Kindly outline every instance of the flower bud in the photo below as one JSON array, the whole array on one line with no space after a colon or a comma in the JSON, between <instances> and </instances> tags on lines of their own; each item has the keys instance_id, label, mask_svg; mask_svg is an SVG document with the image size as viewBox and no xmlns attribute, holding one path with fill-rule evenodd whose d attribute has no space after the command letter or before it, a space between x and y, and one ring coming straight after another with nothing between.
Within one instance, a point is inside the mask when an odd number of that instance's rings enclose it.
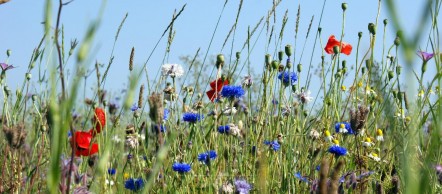
<instances>
[{"instance_id":1,"label":"flower bud","mask_svg":"<svg viewBox=\"0 0 442 194\"><path fill-rule=\"evenodd\" d=\"M388 24L388 20L386 19L384 19L383 22L384 25L387 25Z\"/></svg>"},{"instance_id":2,"label":"flower bud","mask_svg":"<svg viewBox=\"0 0 442 194\"><path fill-rule=\"evenodd\" d=\"M293 85L292 86L292 91L295 92L297 91L297 85L295 84Z\"/></svg>"},{"instance_id":3,"label":"flower bud","mask_svg":"<svg viewBox=\"0 0 442 194\"><path fill-rule=\"evenodd\" d=\"M297 66L297 70L299 74L302 70L302 64L298 64Z\"/></svg>"},{"instance_id":4,"label":"flower bud","mask_svg":"<svg viewBox=\"0 0 442 194\"><path fill-rule=\"evenodd\" d=\"M241 52L236 52L236 59L239 60L240 58L240 56Z\"/></svg>"},{"instance_id":5,"label":"flower bud","mask_svg":"<svg viewBox=\"0 0 442 194\"><path fill-rule=\"evenodd\" d=\"M10 49L7 49L6 53L8 58L9 56L10 58L10 56L12 52Z\"/></svg>"},{"instance_id":6,"label":"flower bud","mask_svg":"<svg viewBox=\"0 0 442 194\"><path fill-rule=\"evenodd\" d=\"M377 34L376 33L376 28L375 24L371 23L369 23L368 28L369 32L373 35Z\"/></svg>"},{"instance_id":7,"label":"flower bud","mask_svg":"<svg viewBox=\"0 0 442 194\"><path fill-rule=\"evenodd\" d=\"M29 73L24 74L26 75L26 79L29 81L32 77L32 75L33 74Z\"/></svg>"},{"instance_id":8,"label":"flower bud","mask_svg":"<svg viewBox=\"0 0 442 194\"><path fill-rule=\"evenodd\" d=\"M394 41L395 46L399 46L401 42L400 43L400 38L398 37L396 37Z\"/></svg>"},{"instance_id":9,"label":"flower bud","mask_svg":"<svg viewBox=\"0 0 442 194\"><path fill-rule=\"evenodd\" d=\"M341 7L344 12L346 10L348 6L347 3L343 3L342 2Z\"/></svg>"},{"instance_id":10,"label":"flower bud","mask_svg":"<svg viewBox=\"0 0 442 194\"><path fill-rule=\"evenodd\" d=\"M216 66L219 70L220 67L221 69L224 64L224 55L222 54L218 54L217 57L216 62Z\"/></svg>"},{"instance_id":11,"label":"flower bud","mask_svg":"<svg viewBox=\"0 0 442 194\"><path fill-rule=\"evenodd\" d=\"M279 51L278 53L278 57L279 61L282 61L283 60L284 52L283 51Z\"/></svg>"},{"instance_id":12,"label":"flower bud","mask_svg":"<svg viewBox=\"0 0 442 194\"><path fill-rule=\"evenodd\" d=\"M393 90L392 93L394 98L397 98L398 96L398 91L397 90Z\"/></svg>"},{"instance_id":13,"label":"flower bud","mask_svg":"<svg viewBox=\"0 0 442 194\"><path fill-rule=\"evenodd\" d=\"M8 86L4 86L4 88L3 88L6 95L7 96L11 95L10 94L10 90Z\"/></svg>"},{"instance_id":14,"label":"flower bud","mask_svg":"<svg viewBox=\"0 0 442 194\"><path fill-rule=\"evenodd\" d=\"M38 96L35 94L34 93L31 97L33 102L35 102L37 100Z\"/></svg>"},{"instance_id":15,"label":"flower bud","mask_svg":"<svg viewBox=\"0 0 442 194\"><path fill-rule=\"evenodd\" d=\"M272 58L270 54L266 54L265 57L266 68L267 66L268 68L271 64L271 58Z\"/></svg>"},{"instance_id":16,"label":"flower bud","mask_svg":"<svg viewBox=\"0 0 442 194\"><path fill-rule=\"evenodd\" d=\"M394 76L394 72L390 70L388 72L388 77L390 81Z\"/></svg>"},{"instance_id":17,"label":"flower bud","mask_svg":"<svg viewBox=\"0 0 442 194\"><path fill-rule=\"evenodd\" d=\"M292 49L291 44L290 46L289 44L285 46L285 52L288 57L290 57L292 54Z\"/></svg>"},{"instance_id":18,"label":"flower bud","mask_svg":"<svg viewBox=\"0 0 442 194\"><path fill-rule=\"evenodd\" d=\"M334 46L333 49L334 54L338 54L340 51L340 50L339 46Z\"/></svg>"},{"instance_id":19,"label":"flower bud","mask_svg":"<svg viewBox=\"0 0 442 194\"><path fill-rule=\"evenodd\" d=\"M286 65L286 66L289 70L293 65L289 60Z\"/></svg>"},{"instance_id":20,"label":"flower bud","mask_svg":"<svg viewBox=\"0 0 442 194\"><path fill-rule=\"evenodd\" d=\"M402 67L398 65L396 68L396 74L399 75L401 74L401 71Z\"/></svg>"},{"instance_id":21,"label":"flower bud","mask_svg":"<svg viewBox=\"0 0 442 194\"><path fill-rule=\"evenodd\" d=\"M342 63L342 68L346 68L346 60L343 60Z\"/></svg>"},{"instance_id":22,"label":"flower bud","mask_svg":"<svg viewBox=\"0 0 442 194\"><path fill-rule=\"evenodd\" d=\"M366 68L369 69L371 68L371 61L372 60L368 59L364 62L366 62L365 65L366 63Z\"/></svg>"},{"instance_id":23,"label":"flower bud","mask_svg":"<svg viewBox=\"0 0 442 194\"><path fill-rule=\"evenodd\" d=\"M363 32L358 32L358 37L360 40L361 36L362 38Z\"/></svg>"},{"instance_id":24,"label":"flower bud","mask_svg":"<svg viewBox=\"0 0 442 194\"><path fill-rule=\"evenodd\" d=\"M275 70L279 68L279 62L276 60L272 61L271 65L272 63L272 68Z\"/></svg>"},{"instance_id":25,"label":"flower bud","mask_svg":"<svg viewBox=\"0 0 442 194\"><path fill-rule=\"evenodd\" d=\"M361 68L361 73L364 74L365 74L366 68L364 67Z\"/></svg>"}]
</instances>

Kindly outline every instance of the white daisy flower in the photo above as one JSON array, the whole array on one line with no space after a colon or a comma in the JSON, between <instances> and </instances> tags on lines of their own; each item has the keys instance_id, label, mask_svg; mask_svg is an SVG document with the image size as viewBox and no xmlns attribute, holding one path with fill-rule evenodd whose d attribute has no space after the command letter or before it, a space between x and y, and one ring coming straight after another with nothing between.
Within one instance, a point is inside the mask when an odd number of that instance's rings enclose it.
<instances>
[{"instance_id":1,"label":"white daisy flower","mask_svg":"<svg viewBox=\"0 0 442 194\"><path fill-rule=\"evenodd\" d=\"M371 153L367 156L370 158L376 161L377 162L379 162L381 160L379 156L375 153Z\"/></svg>"},{"instance_id":2,"label":"white daisy flower","mask_svg":"<svg viewBox=\"0 0 442 194\"><path fill-rule=\"evenodd\" d=\"M176 77L180 77L184 74L184 70L182 66L178 64L164 64L162 67L162 75L165 76L171 76L172 78Z\"/></svg>"}]
</instances>

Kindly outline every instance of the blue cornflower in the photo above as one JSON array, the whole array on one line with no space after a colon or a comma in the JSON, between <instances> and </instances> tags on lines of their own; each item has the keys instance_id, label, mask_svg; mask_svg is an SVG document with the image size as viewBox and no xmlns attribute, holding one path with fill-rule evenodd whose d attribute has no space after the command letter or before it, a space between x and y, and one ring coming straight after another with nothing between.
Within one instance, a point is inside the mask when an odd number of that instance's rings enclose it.
<instances>
[{"instance_id":1,"label":"blue cornflower","mask_svg":"<svg viewBox=\"0 0 442 194\"><path fill-rule=\"evenodd\" d=\"M204 116L196 113L188 112L189 113L184 113L183 118L184 121L192 123L195 123L200 120L204 118Z\"/></svg>"},{"instance_id":2,"label":"blue cornflower","mask_svg":"<svg viewBox=\"0 0 442 194\"><path fill-rule=\"evenodd\" d=\"M210 160L214 160L217 156L217 155L216 151L212 150L210 150L210 151L202 153L198 155L198 159L200 162L204 162L207 165L209 161Z\"/></svg>"},{"instance_id":3,"label":"blue cornflower","mask_svg":"<svg viewBox=\"0 0 442 194\"><path fill-rule=\"evenodd\" d=\"M320 165L318 165L318 167L317 165L315 169L318 171L320 170Z\"/></svg>"},{"instance_id":4,"label":"blue cornflower","mask_svg":"<svg viewBox=\"0 0 442 194\"><path fill-rule=\"evenodd\" d=\"M346 148L335 145L333 146L332 146L328 149L328 153L329 152L335 155L336 156L342 156L347 154L347 152Z\"/></svg>"},{"instance_id":5,"label":"blue cornflower","mask_svg":"<svg viewBox=\"0 0 442 194\"><path fill-rule=\"evenodd\" d=\"M295 178L296 178L303 182L307 182L308 183L309 182L308 178L303 176L298 172L299 173L295 173Z\"/></svg>"},{"instance_id":6,"label":"blue cornflower","mask_svg":"<svg viewBox=\"0 0 442 194\"><path fill-rule=\"evenodd\" d=\"M138 106L137 103L135 103L130 107L132 108L130 108L133 113L135 111L138 110Z\"/></svg>"},{"instance_id":7,"label":"blue cornflower","mask_svg":"<svg viewBox=\"0 0 442 194\"><path fill-rule=\"evenodd\" d=\"M166 132L166 126L162 125L160 125L160 132L164 132L162 133ZM158 125L153 126L155 127L155 133L157 131L158 127Z\"/></svg>"},{"instance_id":8,"label":"blue cornflower","mask_svg":"<svg viewBox=\"0 0 442 194\"><path fill-rule=\"evenodd\" d=\"M245 93L244 89L240 86L235 86L227 85L222 88L221 94L223 97L232 99L234 98L238 98L242 97Z\"/></svg>"},{"instance_id":9,"label":"blue cornflower","mask_svg":"<svg viewBox=\"0 0 442 194\"><path fill-rule=\"evenodd\" d=\"M129 178L129 179L125 181L125 188L126 188L133 191L137 191L141 189L144 185L144 182L142 178L135 179L131 178Z\"/></svg>"},{"instance_id":10,"label":"blue cornflower","mask_svg":"<svg viewBox=\"0 0 442 194\"><path fill-rule=\"evenodd\" d=\"M116 171L116 169L114 168L109 168L108 170L108 174L113 175L115 175Z\"/></svg>"},{"instance_id":11,"label":"blue cornflower","mask_svg":"<svg viewBox=\"0 0 442 194\"><path fill-rule=\"evenodd\" d=\"M286 86L290 85L294 85L298 78L296 73L294 72L290 72L284 71L286 72L282 72L278 75L278 79L280 79L283 83Z\"/></svg>"},{"instance_id":12,"label":"blue cornflower","mask_svg":"<svg viewBox=\"0 0 442 194\"><path fill-rule=\"evenodd\" d=\"M269 145L271 149L272 148L274 151L278 151L280 148L280 143L279 145L278 141L274 140L275 141L264 141L264 142L265 145Z\"/></svg>"},{"instance_id":13,"label":"blue cornflower","mask_svg":"<svg viewBox=\"0 0 442 194\"><path fill-rule=\"evenodd\" d=\"M170 111L168 110L170 109L164 109L164 113L163 120L167 120L169 116Z\"/></svg>"},{"instance_id":14,"label":"blue cornflower","mask_svg":"<svg viewBox=\"0 0 442 194\"><path fill-rule=\"evenodd\" d=\"M242 179L236 179L234 182L236 189L237 192L241 194L248 194L249 192L252 188L252 187L246 180Z\"/></svg>"},{"instance_id":15,"label":"blue cornflower","mask_svg":"<svg viewBox=\"0 0 442 194\"><path fill-rule=\"evenodd\" d=\"M218 128L218 132L222 134L228 134L230 130L230 129L229 125L224 125L226 126L219 126Z\"/></svg>"},{"instance_id":16,"label":"blue cornflower","mask_svg":"<svg viewBox=\"0 0 442 194\"><path fill-rule=\"evenodd\" d=\"M339 122L335 124L335 127L336 133L341 133L354 134L354 132L351 127L350 123L346 122Z\"/></svg>"},{"instance_id":17,"label":"blue cornflower","mask_svg":"<svg viewBox=\"0 0 442 194\"><path fill-rule=\"evenodd\" d=\"M190 171L191 170L191 166L189 164L185 163L174 163L172 167L174 171L181 173L185 173Z\"/></svg>"}]
</instances>

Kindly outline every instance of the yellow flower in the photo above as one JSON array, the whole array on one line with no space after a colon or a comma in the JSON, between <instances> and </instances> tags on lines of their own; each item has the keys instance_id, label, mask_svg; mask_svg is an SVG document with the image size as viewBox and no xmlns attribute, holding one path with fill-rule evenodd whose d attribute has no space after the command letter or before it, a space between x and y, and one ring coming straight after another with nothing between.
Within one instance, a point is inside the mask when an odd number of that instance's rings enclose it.
<instances>
[{"instance_id":1,"label":"yellow flower","mask_svg":"<svg viewBox=\"0 0 442 194\"><path fill-rule=\"evenodd\" d=\"M339 146L339 141L336 139L334 139L332 140L333 144L334 144L338 146Z\"/></svg>"},{"instance_id":2,"label":"yellow flower","mask_svg":"<svg viewBox=\"0 0 442 194\"><path fill-rule=\"evenodd\" d=\"M378 162L380 161L380 157L375 153L371 153L367 156L370 158Z\"/></svg>"},{"instance_id":3,"label":"yellow flower","mask_svg":"<svg viewBox=\"0 0 442 194\"><path fill-rule=\"evenodd\" d=\"M346 91L346 86L342 85L341 88L342 91Z\"/></svg>"},{"instance_id":4,"label":"yellow flower","mask_svg":"<svg viewBox=\"0 0 442 194\"><path fill-rule=\"evenodd\" d=\"M420 90L418 94L418 97L423 98L425 94L424 90Z\"/></svg>"},{"instance_id":5,"label":"yellow flower","mask_svg":"<svg viewBox=\"0 0 442 194\"><path fill-rule=\"evenodd\" d=\"M371 139L372 138L366 137L364 142L363 143L364 148L365 147L369 147L373 145L374 144Z\"/></svg>"},{"instance_id":6,"label":"yellow flower","mask_svg":"<svg viewBox=\"0 0 442 194\"><path fill-rule=\"evenodd\" d=\"M362 87L363 85L362 81L358 82L358 87Z\"/></svg>"},{"instance_id":7,"label":"yellow flower","mask_svg":"<svg viewBox=\"0 0 442 194\"><path fill-rule=\"evenodd\" d=\"M383 131L381 129L377 129L376 134L377 134L376 139L378 141L384 141L383 135Z\"/></svg>"},{"instance_id":8,"label":"yellow flower","mask_svg":"<svg viewBox=\"0 0 442 194\"><path fill-rule=\"evenodd\" d=\"M123 177L124 179L128 179L129 177L129 173L124 173Z\"/></svg>"},{"instance_id":9,"label":"yellow flower","mask_svg":"<svg viewBox=\"0 0 442 194\"><path fill-rule=\"evenodd\" d=\"M325 140L330 142L331 140L332 142L333 138L328 130L327 129L324 133L325 137Z\"/></svg>"}]
</instances>

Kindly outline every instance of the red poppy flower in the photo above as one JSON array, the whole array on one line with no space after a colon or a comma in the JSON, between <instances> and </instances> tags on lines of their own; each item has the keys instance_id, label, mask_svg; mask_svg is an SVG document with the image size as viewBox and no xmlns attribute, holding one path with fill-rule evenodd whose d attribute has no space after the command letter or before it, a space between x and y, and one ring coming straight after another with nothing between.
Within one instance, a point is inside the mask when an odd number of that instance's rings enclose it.
<instances>
[{"instance_id":1,"label":"red poppy flower","mask_svg":"<svg viewBox=\"0 0 442 194\"><path fill-rule=\"evenodd\" d=\"M75 153L76 156L89 156L94 154L98 152L98 144L94 143L91 146L91 142L93 137L91 133L89 132L80 131L76 131L72 139L71 140L71 144L72 142Z\"/></svg>"},{"instance_id":2,"label":"red poppy flower","mask_svg":"<svg viewBox=\"0 0 442 194\"><path fill-rule=\"evenodd\" d=\"M94 129L91 129L91 132L93 136L101 132L104 127L106 123L106 114L104 110L105 109L100 108L96 108L95 110L95 114L93 120L94 125Z\"/></svg>"},{"instance_id":3,"label":"red poppy flower","mask_svg":"<svg viewBox=\"0 0 442 194\"><path fill-rule=\"evenodd\" d=\"M334 46L338 46L339 47L341 43L340 41L336 39L334 35L331 35L328 40L326 47L323 49L329 54L334 54L333 48ZM350 44L343 42L342 41L342 46L341 53L343 53L347 55L350 55L352 50L352 46Z\"/></svg>"},{"instance_id":4,"label":"red poppy flower","mask_svg":"<svg viewBox=\"0 0 442 194\"><path fill-rule=\"evenodd\" d=\"M222 89L224 85L228 85L229 83L229 81L227 80L223 80L220 78L218 78L218 79L211 82L210 85L212 89L206 92L206 93L208 97L212 102L217 98L218 98L218 94Z\"/></svg>"}]
</instances>

